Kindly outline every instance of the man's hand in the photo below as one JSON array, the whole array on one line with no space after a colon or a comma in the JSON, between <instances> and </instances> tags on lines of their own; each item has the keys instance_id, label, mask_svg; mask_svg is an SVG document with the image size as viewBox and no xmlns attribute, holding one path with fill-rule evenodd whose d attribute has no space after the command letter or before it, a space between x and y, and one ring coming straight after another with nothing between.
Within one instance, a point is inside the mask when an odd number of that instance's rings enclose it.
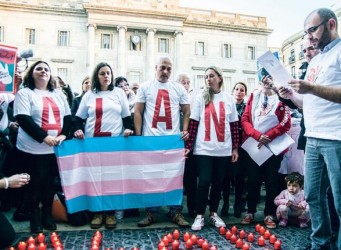
<instances>
[{"instance_id":1,"label":"man's hand","mask_svg":"<svg viewBox=\"0 0 341 250\"><path fill-rule=\"evenodd\" d=\"M302 94L306 94L311 93L313 86L313 84L307 81L301 80L295 80L297 79L289 81L289 84L295 92Z\"/></svg>"},{"instance_id":2,"label":"man's hand","mask_svg":"<svg viewBox=\"0 0 341 250\"><path fill-rule=\"evenodd\" d=\"M286 99L292 99L293 97L293 90L291 89L286 88L281 86L278 90L278 93L281 98Z\"/></svg>"}]
</instances>

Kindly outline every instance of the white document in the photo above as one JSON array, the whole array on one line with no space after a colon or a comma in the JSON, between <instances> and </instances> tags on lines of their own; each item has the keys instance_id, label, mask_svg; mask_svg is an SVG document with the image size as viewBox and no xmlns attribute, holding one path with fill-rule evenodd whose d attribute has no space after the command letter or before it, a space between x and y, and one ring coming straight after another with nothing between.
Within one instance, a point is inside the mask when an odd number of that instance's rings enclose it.
<instances>
[{"instance_id":1,"label":"white document","mask_svg":"<svg viewBox=\"0 0 341 250\"><path fill-rule=\"evenodd\" d=\"M249 137L241 146L249 155L259 166L261 165L268 159L273 155L271 151L265 146L262 146L259 150L257 146L260 143L254 139L255 138Z\"/></svg>"},{"instance_id":2,"label":"white document","mask_svg":"<svg viewBox=\"0 0 341 250\"><path fill-rule=\"evenodd\" d=\"M266 146L270 149L273 154L277 156L278 155L295 143L295 141L286 133L282 135L277 137L268 144Z\"/></svg>"},{"instance_id":3,"label":"white document","mask_svg":"<svg viewBox=\"0 0 341 250\"><path fill-rule=\"evenodd\" d=\"M267 52L260 56L258 59L259 64L267 70L272 77L274 81L275 86L278 88L282 86L288 88L288 82L293 79L291 75L289 73L284 67L279 60L275 57L271 51L267 51Z\"/></svg>"}]
</instances>

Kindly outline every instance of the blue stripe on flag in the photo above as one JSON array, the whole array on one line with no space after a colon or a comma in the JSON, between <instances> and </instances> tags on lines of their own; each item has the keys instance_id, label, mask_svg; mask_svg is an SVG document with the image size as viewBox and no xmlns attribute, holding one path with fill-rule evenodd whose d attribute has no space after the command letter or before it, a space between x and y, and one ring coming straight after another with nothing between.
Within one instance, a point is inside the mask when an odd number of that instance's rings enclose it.
<instances>
[{"instance_id":1,"label":"blue stripe on flag","mask_svg":"<svg viewBox=\"0 0 341 250\"><path fill-rule=\"evenodd\" d=\"M131 136L126 138L124 137L105 137L87 138L83 140L75 139L65 141L60 145L54 148L55 153L57 157L61 157L80 153L91 152L100 152L123 151L142 151L165 150L169 150L173 149L184 148L184 143L181 139L181 134L176 135L160 136ZM96 143L92 142L96 139Z\"/></svg>"},{"instance_id":2,"label":"blue stripe on flag","mask_svg":"<svg viewBox=\"0 0 341 250\"><path fill-rule=\"evenodd\" d=\"M160 206L175 205L182 205L183 189L179 189L168 192L163 193L145 194L130 194L122 195L100 196L82 196L66 201L68 213L74 213L79 211L88 210L95 212L100 211L115 210L119 210L133 208L140 208Z\"/></svg>"}]
</instances>

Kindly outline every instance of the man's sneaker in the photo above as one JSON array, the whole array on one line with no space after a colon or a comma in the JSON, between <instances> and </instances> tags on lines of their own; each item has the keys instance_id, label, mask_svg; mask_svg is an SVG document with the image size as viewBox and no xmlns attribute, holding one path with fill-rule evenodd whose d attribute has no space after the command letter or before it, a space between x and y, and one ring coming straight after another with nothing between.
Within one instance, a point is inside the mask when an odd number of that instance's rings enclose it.
<instances>
[{"instance_id":1,"label":"man's sneaker","mask_svg":"<svg viewBox=\"0 0 341 250\"><path fill-rule=\"evenodd\" d=\"M96 213L93 218L91 222L91 228L93 229L97 229L101 227L103 222L103 214L101 213Z\"/></svg>"},{"instance_id":2,"label":"man's sneaker","mask_svg":"<svg viewBox=\"0 0 341 250\"><path fill-rule=\"evenodd\" d=\"M188 223L180 212L176 212L172 218L172 221L176 223L178 226L183 227L189 227L189 223Z\"/></svg>"},{"instance_id":3,"label":"man's sneaker","mask_svg":"<svg viewBox=\"0 0 341 250\"><path fill-rule=\"evenodd\" d=\"M281 219L278 225L282 227L286 227L288 223L288 219Z\"/></svg>"},{"instance_id":4,"label":"man's sneaker","mask_svg":"<svg viewBox=\"0 0 341 250\"><path fill-rule=\"evenodd\" d=\"M246 225L248 225L253 222L254 218L253 219L253 214L249 213L247 213L244 217L241 222L241 224Z\"/></svg>"},{"instance_id":5,"label":"man's sneaker","mask_svg":"<svg viewBox=\"0 0 341 250\"><path fill-rule=\"evenodd\" d=\"M267 228L272 229L276 228L276 223L274 221L273 217L270 215L269 215L265 217L264 222Z\"/></svg>"},{"instance_id":6,"label":"man's sneaker","mask_svg":"<svg viewBox=\"0 0 341 250\"><path fill-rule=\"evenodd\" d=\"M191 227L192 230L197 231L201 230L204 225L204 217L203 219L202 215L197 215L194 222Z\"/></svg>"},{"instance_id":7,"label":"man's sneaker","mask_svg":"<svg viewBox=\"0 0 341 250\"><path fill-rule=\"evenodd\" d=\"M300 228L307 228L308 226L307 220L305 219L299 219L299 224Z\"/></svg>"},{"instance_id":8,"label":"man's sneaker","mask_svg":"<svg viewBox=\"0 0 341 250\"><path fill-rule=\"evenodd\" d=\"M155 215L154 215L151 213L147 213L147 216L145 218L138 222L138 227L144 227L149 226L157 221Z\"/></svg>"},{"instance_id":9,"label":"man's sneaker","mask_svg":"<svg viewBox=\"0 0 341 250\"><path fill-rule=\"evenodd\" d=\"M105 223L105 227L108 229L112 229L116 227L117 223L116 219L114 214L107 214L106 216Z\"/></svg>"},{"instance_id":10,"label":"man's sneaker","mask_svg":"<svg viewBox=\"0 0 341 250\"><path fill-rule=\"evenodd\" d=\"M218 228L221 227L226 227L226 225L222 219L216 214L218 213L213 213L213 215L209 216L209 220L211 224L212 224L216 227Z\"/></svg>"}]
</instances>

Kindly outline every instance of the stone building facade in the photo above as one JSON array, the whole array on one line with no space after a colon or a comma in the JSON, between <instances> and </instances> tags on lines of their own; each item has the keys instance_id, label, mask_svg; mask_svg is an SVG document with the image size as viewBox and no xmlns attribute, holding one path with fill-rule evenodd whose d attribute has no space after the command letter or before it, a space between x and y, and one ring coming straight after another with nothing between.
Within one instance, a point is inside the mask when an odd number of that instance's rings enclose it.
<instances>
[{"instance_id":1,"label":"stone building facade","mask_svg":"<svg viewBox=\"0 0 341 250\"><path fill-rule=\"evenodd\" d=\"M230 91L235 82L240 81L246 82L251 90L258 85L256 59L267 50L267 36L273 31L267 27L266 18L241 14L181 7L178 0L19 0L0 0L0 43L15 46L21 49L33 48L34 55L29 62L41 59L51 62L53 69L53 74L61 76L66 82L70 83L73 89L79 92L81 88L81 81L86 75L91 73L95 65L102 61L108 62L113 68L115 76L126 76L129 82L143 82L154 77L155 63L160 56L169 56L173 61L173 77L182 72L186 72L191 76L193 87L199 88L204 86L204 68L213 65L221 67L224 73L225 90Z\"/></svg>"}]
</instances>

